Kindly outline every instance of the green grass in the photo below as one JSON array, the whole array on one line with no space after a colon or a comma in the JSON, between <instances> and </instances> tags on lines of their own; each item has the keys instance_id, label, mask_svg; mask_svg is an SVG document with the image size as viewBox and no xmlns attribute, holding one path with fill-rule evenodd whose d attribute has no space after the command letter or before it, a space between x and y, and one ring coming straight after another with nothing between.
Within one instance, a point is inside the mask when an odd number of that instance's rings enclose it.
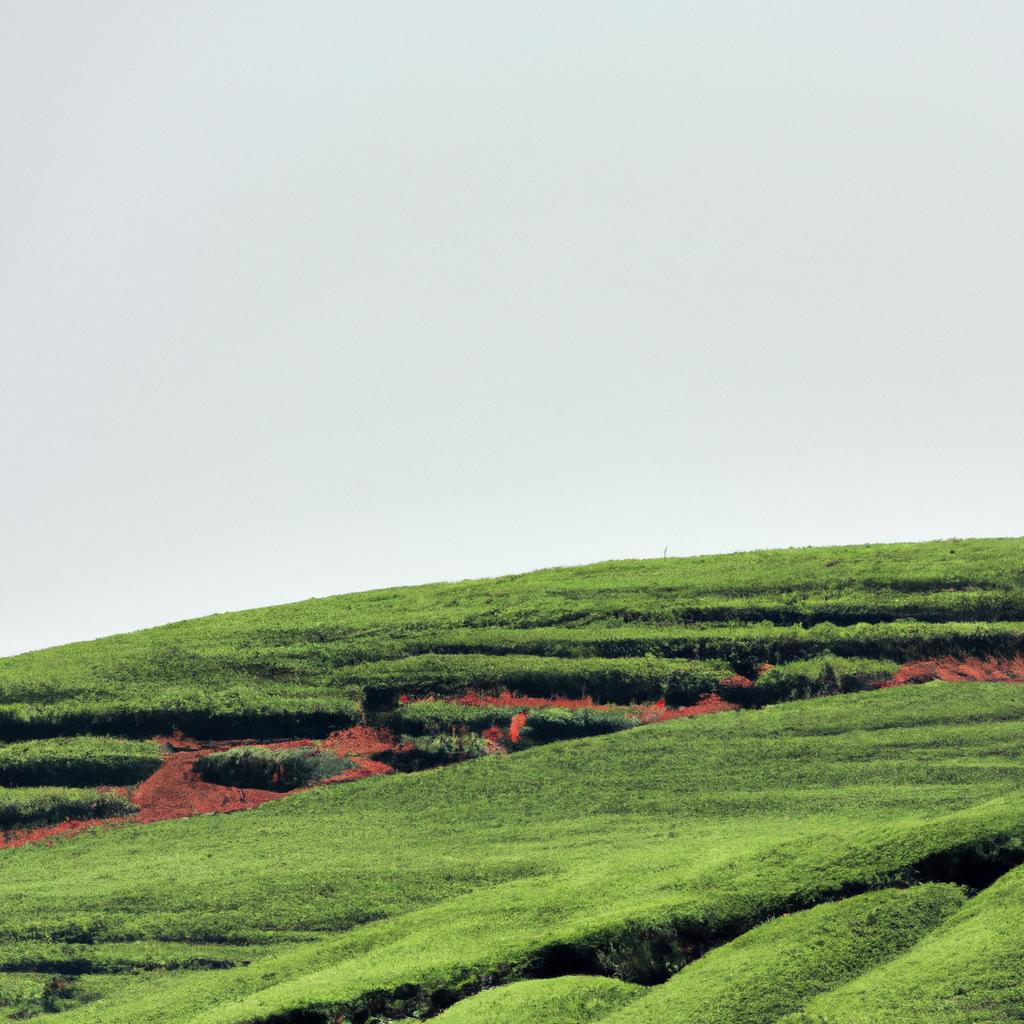
<instances>
[{"instance_id":1,"label":"green grass","mask_svg":"<svg viewBox=\"0 0 1024 1024\"><path fill-rule=\"evenodd\" d=\"M846 693L566 740L423 772L308 790L243 813L99 828L55 843L0 851L0 1019L60 1007L62 1024L278 1024L354 1019L417 1020L445 1009L444 1020L597 1019L600 993L637 995L628 1005L599 1008L607 1020L773 1020L796 1014L788 1024L1007 1023L1021 1018L1024 840L1024 685L931 683L899 689ZM603 564L496 579L381 591L217 616L0 660L0 736L67 734L164 735L177 726L212 737L313 735L360 720L367 708L419 723L423 749L469 723L438 724L434 712L389 707L402 693L452 695L471 689L689 702L730 674L771 661L782 701L824 689L854 689L897 663L946 654L1009 655L1024 649L1024 541L1009 540L852 547Z\"/></svg>"},{"instance_id":2,"label":"green grass","mask_svg":"<svg viewBox=\"0 0 1024 1024\"><path fill-rule=\"evenodd\" d=\"M149 741L134 741L102 736L81 736L75 737L0 744L0 786L34 786L56 785L71 786L116 785L136 783L153 773L163 760L163 753L156 743Z\"/></svg>"},{"instance_id":3,"label":"green grass","mask_svg":"<svg viewBox=\"0 0 1024 1024\"><path fill-rule=\"evenodd\" d=\"M43 786L45 787L0 788L0 829L16 829L31 826L53 825L70 818L77 819L104 818L131 814L137 810L130 800L116 793L102 793L96 789Z\"/></svg>"},{"instance_id":4,"label":"green grass","mask_svg":"<svg viewBox=\"0 0 1024 1024\"><path fill-rule=\"evenodd\" d=\"M292 716L308 728L326 729L352 719L369 673L381 685L401 682L392 668L360 668L361 663L391 661L427 654L513 654L567 658L633 658L649 653L677 658L722 660L739 669L829 654L897 660L956 653L1012 652L1024 644L1024 541L1013 539L787 550L681 559L611 562L496 579L377 591L204 618L0 660L0 737L17 738L58 733L111 731L147 735L168 722L211 735L239 735L276 735ZM484 667L484 681L502 682ZM410 683L425 683L414 671Z\"/></svg>"},{"instance_id":5,"label":"green grass","mask_svg":"<svg viewBox=\"0 0 1024 1024\"><path fill-rule=\"evenodd\" d=\"M435 1018L438 1024L558 1024L585 1024L605 1018L608 1013L637 999L646 992L643 987L603 977L583 976L567 976L558 978L521 981L486 991L462 1001Z\"/></svg>"},{"instance_id":6,"label":"green grass","mask_svg":"<svg viewBox=\"0 0 1024 1024\"><path fill-rule=\"evenodd\" d=\"M135 940L255 942L268 946L249 967L136 978L116 994L67 1012L67 1022L256 1022L304 1006L340 1012L392 993L400 1012L420 1010L437 990L470 992L485 979L527 976L544 950L563 946L612 974L644 962L645 949L686 962L681 949L736 934L761 921L858 890L907 883L928 854L981 846L1006 847L1024 835L1023 686L928 684L918 687L823 698L739 714L670 722L603 737L556 743L504 758L488 758L417 775L391 777L297 795L250 812L96 831L49 848L27 847L4 852L0 887L8 940L88 940L94 945Z\"/></svg>"},{"instance_id":7,"label":"green grass","mask_svg":"<svg viewBox=\"0 0 1024 1024\"><path fill-rule=\"evenodd\" d=\"M782 917L757 927L737 939L706 954L620 1012L601 1019L608 1024L638 1024L669 1020L676 1024L758 1024L800 1009L818 993L828 992L912 947L915 943L965 904L964 892L952 885L920 885L907 890L887 890L866 894Z\"/></svg>"},{"instance_id":8,"label":"green grass","mask_svg":"<svg viewBox=\"0 0 1024 1024\"><path fill-rule=\"evenodd\" d=\"M1024 1016L1024 887L1024 869L1018 869L1004 877L898 959L878 966L843 986L812 1000L803 1012L785 1018L787 1024L922 1024L933 1021L977 1022L1017 1022Z\"/></svg>"}]
</instances>

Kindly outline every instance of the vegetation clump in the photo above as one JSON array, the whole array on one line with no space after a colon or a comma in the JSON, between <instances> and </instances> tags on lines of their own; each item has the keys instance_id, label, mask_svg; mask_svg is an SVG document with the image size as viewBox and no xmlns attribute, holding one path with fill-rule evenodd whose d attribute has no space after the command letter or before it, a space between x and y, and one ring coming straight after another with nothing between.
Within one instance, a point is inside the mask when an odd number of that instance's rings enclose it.
<instances>
[{"instance_id":1,"label":"vegetation clump","mask_svg":"<svg viewBox=\"0 0 1024 1024\"><path fill-rule=\"evenodd\" d=\"M576 709L558 708L543 708L531 712L527 718L522 734L525 740L536 742L544 742L617 732L640 725L640 719L624 710L615 709L581 708Z\"/></svg>"},{"instance_id":2,"label":"vegetation clump","mask_svg":"<svg viewBox=\"0 0 1024 1024\"><path fill-rule=\"evenodd\" d=\"M402 771L416 771L461 761L473 760L494 753L494 748L481 736L465 730L426 736L403 736L397 748L385 756L387 762Z\"/></svg>"},{"instance_id":3,"label":"vegetation clump","mask_svg":"<svg viewBox=\"0 0 1024 1024\"><path fill-rule=\"evenodd\" d=\"M30 741L0 745L0 786L71 786L128 785L139 782L154 772L160 765L164 756L160 747L152 741L133 741L102 736L79 736Z\"/></svg>"},{"instance_id":4,"label":"vegetation clump","mask_svg":"<svg viewBox=\"0 0 1024 1024\"><path fill-rule=\"evenodd\" d=\"M195 769L205 781L222 785L261 789L286 790L298 788L342 773L354 767L353 761L314 746L296 746L279 749L255 745L235 747L205 755L196 761Z\"/></svg>"},{"instance_id":5,"label":"vegetation clump","mask_svg":"<svg viewBox=\"0 0 1024 1024\"><path fill-rule=\"evenodd\" d=\"M819 657L773 666L758 677L754 686L746 692L757 703L769 703L856 691L891 677L900 668L896 662L878 659L831 657Z\"/></svg>"},{"instance_id":6,"label":"vegetation clump","mask_svg":"<svg viewBox=\"0 0 1024 1024\"><path fill-rule=\"evenodd\" d=\"M87 821L43 826L30 844L0 850L0 1019L61 1009L69 1024L230 1024L418 1019L549 1021L833 1024L1011 1022L1024 1006L1024 763L1020 755L1024 686L983 680L1024 678L1024 540L812 549L609 563L494 579L358 594L218 616L0 660L0 739L16 740L85 733L89 751L65 738L0 747L10 768L56 764L62 787L130 748L105 736L186 736L134 794L144 820L169 818L184 787L188 821L74 832ZM70 803L8 788L8 820ZM283 794L340 769L342 778L388 777ZM244 740L246 746L200 756L203 740ZM390 770L452 763L459 768L405 775ZM350 749L359 770L328 760ZM153 754L139 749L130 779ZM264 805L258 813L212 813Z\"/></svg>"},{"instance_id":7,"label":"vegetation clump","mask_svg":"<svg viewBox=\"0 0 1024 1024\"><path fill-rule=\"evenodd\" d=\"M53 825L68 819L88 819L121 816L134 813L137 809L128 798L120 794L84 788L54 787L24 787L12 789L0 789L0 829L10 829L31 826Z\"/></svg>"}]
</instances>

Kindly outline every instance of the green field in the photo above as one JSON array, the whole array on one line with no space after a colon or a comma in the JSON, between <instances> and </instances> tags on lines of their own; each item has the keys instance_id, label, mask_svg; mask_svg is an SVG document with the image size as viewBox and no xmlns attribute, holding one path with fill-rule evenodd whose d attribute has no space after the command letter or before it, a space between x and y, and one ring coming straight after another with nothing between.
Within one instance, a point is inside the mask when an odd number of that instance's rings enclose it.
<instances>
[{"instance_id":1,"label":"green field","mask_svg":"<svg viewBox=\"0 0 1024 1024\"><path fill-rule=\"evenodd\" d=\"M544 743L429 770L314 788L247 811L141 824L106 824L72 837L0 851L0 1019L49 1018L70 1024L243 1024L400 1021L643 1024L828 1024L1020 1022L1024 1006L1024 685L967 681L873 689L899 665L924 658L1012 658L1024 650L1024 540L814 549L595 565L489 580L382 591L207 618L0 660L0 765L31 760L28 752L95 747L97 763L109 763L115 747L143 759L149 747L110 740L165 736L176 728L213 738L318 736L359 721L403 723L424 741L467 738L458 730L508 722L508 711L399 702L406 695L452 698L466 691L688 705L739 675L757 676L744 709L574 738L575 718L536 713ZM87 786L72 766L57 784Z\"/></svg>"}]
</instances>

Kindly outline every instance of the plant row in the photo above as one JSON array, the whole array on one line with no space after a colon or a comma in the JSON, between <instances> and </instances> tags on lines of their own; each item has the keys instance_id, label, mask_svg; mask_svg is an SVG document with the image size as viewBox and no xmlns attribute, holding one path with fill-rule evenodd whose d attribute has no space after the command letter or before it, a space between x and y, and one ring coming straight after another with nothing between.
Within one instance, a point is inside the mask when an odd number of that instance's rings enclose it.
<instances>
[{"instance_id":1,"label":"plant row","mask_svg":"<svg viewBox=\"0 0 1024 1024\"><path fill-rule=\"evenodd\" d=\"M149 741L134 741L102 736L79 736L29 741L0 745L0 786L69 786L128 785L136 783L151 775L162 763L163 755L159 745Z\"/></svg>"},{"instance_id":2,"label":"plant row","mask_svg":"<svg viewBox=\"0 0 1024 1024\"><path fill-rule=\"evenodd\" d=\"M8 740L92 733L113 733L129 736L148 736L180 730L198 738L269 737L299 734L316 735L352 725L361 718L358 702L346 697L338 697L327 691L318 696L288 697L264 696L255 691L209 695L197 689L190 691L176 690L172 692L135 700L81 699L45 704L28 703L0 705L0 739Z\"/></svg>"},{"instance_id":3,"label":"plant row","mask_svg":"<svg viewBox=\"0 0 1024 1024\"><path fill-rule=\"evenodd\" d=\"M696 703L702 693L710 692L719 681L733 674L725 662L654 658L566 658L533 656L442 655L430 654L359 666L348 678L359 681L364 689L366 708L373 710L396 705L400 695L460 695L470 690L485 693L513 692L527 696L576 698L588 696L601 703L637 703L662 699L676 705Z\"/></svg>"},{"instance_id":4,"label":"plant row","mask_svg":"<svg viewBox=\"0 0 1024 1024\"><path fill-rule=\"evenodd\" d=\"M625 625L614 628L591 626L526 630L481 629L452 631L446 634L405 641L410 650L446 654L528 655L569 659L601 658L610 659L641 658L647 654L672 659L725 661L740 673L750 675L762 662L775 663L828 655L876 658L902 662L945 656L1008 656L1024 649L1024 622L967 622L929 623L913 621L838 626L826 623L809 627L776 625L661 627L645 625ZM338 671L340 677L355 681L388 671L379 662Z\"/></svg>"},{"instance_id":5,"label":"plant row","mask_svg":"<svg viewBox=\"0 0 1024 1024\"><path fill-rule=\"evenodd\" d=\"M447 733L480 732L493 727L507 729L517 715L525 714L524 739L538 742L617 731L639 724L645 720L639 707L530 708L528 700L520 704L512 698L499 704L470 703L460 700L428 699L402 704L388 715L389 723L395 731L412 736L435 736ZM774 666L752 682L746 678L733 676L715 681L709 691L728 701L750 707L784 701L860 690L889 678L898 669L896 663L881 660L823 657Z\"/></svg>"},{"instance_id":6,"label":"plant row","mask_svg":"<svg viewBox=\"0 0 1024 1024\"><path fill-rule=\"evenodd\" d=\"M13 789L0 789L0 829L53 825L69 819L77 820L121 816L134 813L138 808L122 795L89 788L51 787L28 787Z\"/></svg>"},{"instance_id":7,"label":"plant row","mask_svg":"<svg viewBox=\"0 0 1024 1024\"><path fill-rule=\"evenodd\" d=\"M237 747L205 755L196 761L195 770L206 781L222 785L283 791L296 788L343 773L355 765L349 760L312 745L279 749L256 745Z\"/></svg>"}]
</instances>

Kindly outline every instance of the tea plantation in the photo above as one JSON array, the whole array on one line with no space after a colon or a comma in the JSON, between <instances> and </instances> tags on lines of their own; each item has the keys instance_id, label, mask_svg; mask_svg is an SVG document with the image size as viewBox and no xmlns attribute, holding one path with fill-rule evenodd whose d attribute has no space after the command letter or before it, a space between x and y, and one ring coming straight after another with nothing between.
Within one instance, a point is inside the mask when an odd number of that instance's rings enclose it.
<instances>
[{"instance_id":1,"label":"tea plantation","mask_svg":"<svg viewBox=\"0 0 1024 1024\"><path fill-rule=\"evenodd\" d=\"M647 1024L830 1024L1020 1022L1024 1007L1024 685L996 680L1024 677L1024 540L953 541L605 563L497 579L373 592L221 615L0 660L0 831L75 817L98 820L79 834L30 836L0 851L0 1019L99 1024L287 1024L436 1020L441 1024ZM242 812L133 823L134 786L164 758L171 733L212 744L256 740L257 754L217 755L212 764L258 768L282 789L281 764L310 761L309 747L273 761L265 744L323 736L359 725L410 735L405 757L418 769L298 790ZM434 747L471 758L429 769ZM481 729L500 731L504 746L477 742Z\"/></svg>"}]
</instances>

